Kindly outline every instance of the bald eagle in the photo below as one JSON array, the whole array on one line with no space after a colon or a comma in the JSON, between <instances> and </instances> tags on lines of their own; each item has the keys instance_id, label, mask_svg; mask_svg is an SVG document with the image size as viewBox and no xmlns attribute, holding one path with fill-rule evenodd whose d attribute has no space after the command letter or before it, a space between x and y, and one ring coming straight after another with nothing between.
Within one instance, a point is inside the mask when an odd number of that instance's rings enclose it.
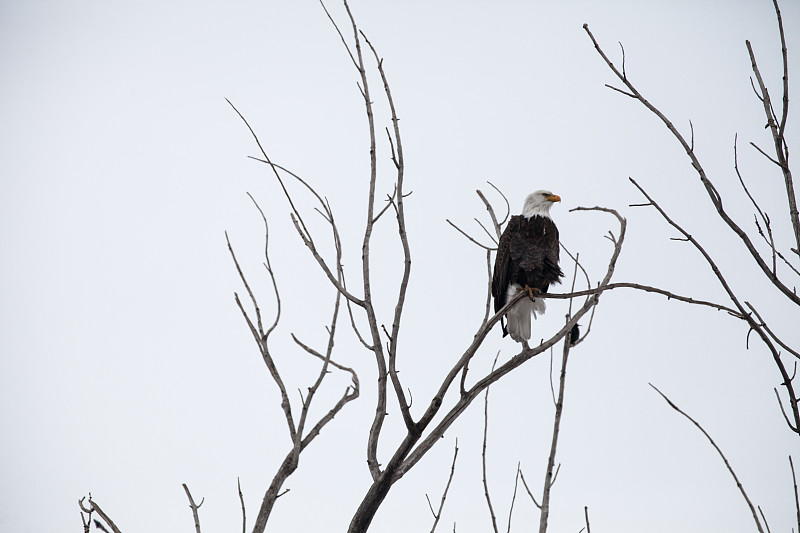
<instances>
[{"instance_id":1,"label":"bald eagle","mask_svg":"<svg viewBox=\"0 0 800 533\"><path fill-rule=\"evenodd\" d=\"M560 202L560 197L548 191L540 190L527 196L521 215L512 216L499 241L493 274L492 285L495 312L499 311L518 291L526 291L529 297L519 300L507 313L507 326L501 321L504 336L509 334L516 342L525 342L531 338L531 315L544 314L546 305L544 299L534 297L539 293L546 293L550 284L559 283L563 273L559 267L559 232L548 212L555 202Z\"/></svg>"}]
</instances>

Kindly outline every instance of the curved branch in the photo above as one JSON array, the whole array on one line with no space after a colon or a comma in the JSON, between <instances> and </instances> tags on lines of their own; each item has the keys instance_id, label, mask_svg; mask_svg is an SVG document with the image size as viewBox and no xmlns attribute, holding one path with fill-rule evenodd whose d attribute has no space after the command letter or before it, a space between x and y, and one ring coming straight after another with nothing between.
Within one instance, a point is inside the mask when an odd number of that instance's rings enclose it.
<instances>
[{"instance_id":1,"label":"curved branch","mask_svg":"<svg viewBox=\"0 0 800 533\"><path fill-rule=\"evenodd\" d=\"M121 533L120 529L117 526L113 521L92 498L91 493L88 498L89 506L88 510L83 504L84 498L79 499L79 505L82 510L87 513L91 513L93 511L97 512L98 514L106 523L111 529L113 533Z\"/></svg>"},{"instance_id":2,"label":"curved branch","mask_svg":"<svg viewBox=\"0 0 800 533\"><path fill-rule=\"evenodd\" d=\"M676 405L663 393L650 382L651 387L676 411L692 422L693 425L698 428L713 446L722 459L726 467L736 483L737 486L750 509L759 532L764 533L762 527L755 509L733 469L725 456L713 439L700 424Z\"/></svg>"},{"instance_id":3,"label":"curved branch","mask_svg":"<svg viewBox=\"0 0 800 533\"><path fill-rule=\"evenodd\" d=\"M566 293L542 293L539 297L547 299L571 299L577 297L590 295L621 288L629 288L645 292L657 293L666 296L667 298L691 304L709 307L719 310L725 311L736 318L744 319L742 313L729 307L715 303L683 296L671 292L660 288L629 282L616 282L602 287Z\"/></svg>"},{"instance_id":4,"label":"curved branch","mask_svg":"<svg viewBox=\"0 0 800 533\"><path fill-rule=\"evenodd\" d=\"M769 336L780 346L796 358L800 359L800 353L784 343L768 326L761 316L755 308L750 302L745 301L745 304L757 318L759 322L760 327L763 327Z\"/></svg>"},{"instance_id":5,"label":"curved branch","mask_svg":"<svg viewBox=\"0 0 800 533\"><path fill-rule=\"evenodd\" d=\"M496 187L492 182L488 181L486 182L501 196L505 203L506 207L506 212L503 218L499 223L500 226L504 225L508 221L510 214L510 206L509 202L507 198L498 187Z\"/></svg>"},{"instance_id":6,"label":"curved branch","mask_svg":"<svg viewBox=\"0 0 800 533\"><path fill-rule=\"evenodd\" d=\"M281 314L281 302L278 288L273 269L272 270L269 253L269 229L267 220L263 211L252 195L248 192L247 194L259 212L264 223L265 235L265 244L264 248L265 266L271 281L276 300L276 315L272 325L266 331L262 333L262 339L266 340L278 325ZM259 325L259 330L261 330L261 319L258 315ZM256 309L258 313L257 305Z\"/></svg>"}]
</instances>

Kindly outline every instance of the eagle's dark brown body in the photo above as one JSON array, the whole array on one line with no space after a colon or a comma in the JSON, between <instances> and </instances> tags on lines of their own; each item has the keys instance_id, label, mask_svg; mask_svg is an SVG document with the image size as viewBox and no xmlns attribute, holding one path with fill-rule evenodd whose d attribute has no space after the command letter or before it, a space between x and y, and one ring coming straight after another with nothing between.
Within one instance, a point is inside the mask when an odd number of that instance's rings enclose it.
<instances>
[{"instance_id":1,"label":"eagle's dark brown body","mask_svg":"<svg viewBox=\"0 0 800 533\"><path fill-rule=\"evenodd\" d=\"M550 284L559 283L563 274L559 266L559 236L557 227L549 217L535 215L527 219L522 215L512 216L499 241L492 282L492 290L495 312L499 311L507 301L508 288L515 284L522 288L526 286L544 293L548 291ZM504 323L503 328L504 337L508 332Z\"/></svg>"}]
</instances>

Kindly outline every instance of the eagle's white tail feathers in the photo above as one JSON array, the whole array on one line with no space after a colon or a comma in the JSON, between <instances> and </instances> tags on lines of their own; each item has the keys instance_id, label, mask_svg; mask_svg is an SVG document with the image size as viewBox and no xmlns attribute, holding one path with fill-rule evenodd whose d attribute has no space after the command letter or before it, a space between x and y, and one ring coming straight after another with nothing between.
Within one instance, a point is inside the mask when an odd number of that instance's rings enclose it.
<instances>
[{"instance_id":1,"label":"eagle's white tail feathers","mask_svg":"<svg viewBox=\"0 0 800 533\"><path fill-rule=\"evenodd\" d=\"M531 316L543 315L545 311L546 307L544 299L538 298L532 299L524 297L507 312L507 329L513 340L520 342L528 341L531 337ZM511 284L507 291L507 298L513 297L518 291L520 287L516 284Z\"/></svg>"},{"instance_id":2,"label":"eagle's white tail feathers","mask_svg":"<svg viewBox=\"0 0 800 533\"><path fill-rule=\"evenodd\" d=\"M533 303L530 299L524 298L511 308L507 314L507 329L512 338L517 342L521 342L529 340L531 336L531 315L533 311Z\"/></svg>"}]
</instances>

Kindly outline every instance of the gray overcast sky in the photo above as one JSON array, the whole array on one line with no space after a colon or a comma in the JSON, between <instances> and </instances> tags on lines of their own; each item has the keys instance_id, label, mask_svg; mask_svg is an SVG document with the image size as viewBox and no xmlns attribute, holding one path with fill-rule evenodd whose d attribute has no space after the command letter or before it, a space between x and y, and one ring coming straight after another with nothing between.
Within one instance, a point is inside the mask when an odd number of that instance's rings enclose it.
<instances>
[{"instance_id":1,"label":"gray overcast sky","mask_svg":"<svg viewBox=\"0 0 800 533\"><path fill-rule=\"evenodd\" d=\"M245 157L257 153L250 135L223 98L231 98L252 124L273 158L306 177L328 197L345 235L345 266L357 273L368 165L366 125L354 69L318 2L50 2L33 0L0 6L0 241L3 245L0 308L0 531L79 531L78 499L90 492L124 531L191 531L191 518L180 483L188 483L196 498L206 497L200 515L207 533L240 527L236 479L239 475L251 518L289 444L277 395L231 295L241 288L224 243L227 229L267 314L275 311L264 269L262 221L244 193L252 192L269 216L274 267L282 290L283 318L273 344L292 389L306 387L317 364L294 348L289 332L316 346L323 342L334 296L293 231L285 199L264 166ZM795 347L800 343L797 309L784 308L721 225L685 155L659 122L635 102L602 86L613 81L581 26L585 22L619 65L619 41L623 42L629 78L687 134L692 119L697 152L740 224L751 228L752 213L732 170L733 133L739 132L741 169L775 222L787 219L780 175L747 145L751 140L770 147L762 112L750 86L745 38L751 40L773 95L780 89L780 48L770 1L688 2L352 2L356 18L384 58L401 122L407 160L408 216L414 266L400 367L419 407L426 403L437 382L470 341L484 311L485 254L446 225L446 217L480 234L472 219L486 213L473 191L490 180L506 193L517 213L527 192L548 187L564 199L553 211L564 244L580 253L596 282L612 249L602 235L616 224L606 216L568 212L578 205L615 207L628 218L630 233L614 279L657 285L681 294L728 303L708 268L651 210L627 207L642 200L626 178L635 177L721 260L723 271ZM652 381L703 424L726 453L753 500L762 506L773 531L789 531L795 517L787 455L799 450L777 407L772 389L780 379L767 353L738 322L718 312L682 305L653 295L619 292L603 296L589 338L571 358L551 525L553 531L579 531L587 505L596 531L751 532L754 528L741 496L710 445L647 386ZM370 481L365 462L366 431L374 408L373 363L343 326L335 357L358 370L364 390L306 451L272 517L273 531L343 531ZM423 462L396 486L374 522L374 531L428 531L431 520L424 494L437 500L447 478L454 439L459 438L459 465L441 526L465 532L489 529L480 478L481 407L474 405ZM553 419L546 357L539 357L491 389L488 474L500 515L506 515L518 460L532 485L540 488ZM389 219L376 235L376 292L384 321L390 321L398 256ZM800 5L784 1L791 74L797 77ZM487 369L497 349L504 358L516 353L514 343L493 332L473 370ZM392 405L380 453L385 460L399 434L400 413ZM513 519L519 531L539 516L520 494ZM563 307L555 301L535 328L543 335L562 320ZM381 148L380 195L392 191L385 143ZM320 403L338 396L349 380L333 374ZM375 75L371 79L380 125L389 124ZM790 111L789 141L796 139L798 113ZM776 222L776 239L789 243L789 228ZM344 25L342 5L329 3L334 17Z\"/></svg>"}]
</instances>

